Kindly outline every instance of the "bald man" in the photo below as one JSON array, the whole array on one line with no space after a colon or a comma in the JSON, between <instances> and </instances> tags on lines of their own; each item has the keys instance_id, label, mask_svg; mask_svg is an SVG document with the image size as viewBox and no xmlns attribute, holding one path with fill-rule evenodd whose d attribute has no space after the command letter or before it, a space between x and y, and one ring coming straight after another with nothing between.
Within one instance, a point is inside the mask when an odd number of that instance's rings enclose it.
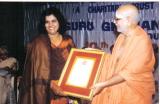
<instances>
[{"instance_id":1,"label":"bald man","mask_svg":"<svg viewBox=\"0 0 160 104\"><path fill-rule=\"evenodd\" d=\"M154 85L154 80L152 72L155 61L154 54L151 41L147 34L141 27L137 25L139 21L139 15L138 10L135 6L130 4L126 4L121 6L117 9L114 22L117 27L117 31L121 33L120 34L117 39L114 46L113 51L108 63L106 63L102 70L103 72L103 78L101 77L98 82L97 84L93 85L94 99L93 97L92 104L152 104L152 94L153 96L155 90Z\"/></svg>"}]
</instances>

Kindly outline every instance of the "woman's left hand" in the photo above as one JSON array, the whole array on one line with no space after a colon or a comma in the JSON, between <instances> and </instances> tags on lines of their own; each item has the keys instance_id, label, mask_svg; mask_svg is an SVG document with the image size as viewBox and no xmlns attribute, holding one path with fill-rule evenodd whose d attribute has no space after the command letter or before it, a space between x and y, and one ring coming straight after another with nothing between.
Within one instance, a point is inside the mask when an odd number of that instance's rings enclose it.
<instances>
[{"instance_id":1,"label":"woman's left hand","mask_svg":"<svg viewBox=\"0 0 160 104\"><path fill-rule=\"evenodd\" d=\"M50 86L50 87L55 94L62 96L67 96L63 91L58 85L58 84L53 81L51 81Z\"/></svg>"}]
</instances>

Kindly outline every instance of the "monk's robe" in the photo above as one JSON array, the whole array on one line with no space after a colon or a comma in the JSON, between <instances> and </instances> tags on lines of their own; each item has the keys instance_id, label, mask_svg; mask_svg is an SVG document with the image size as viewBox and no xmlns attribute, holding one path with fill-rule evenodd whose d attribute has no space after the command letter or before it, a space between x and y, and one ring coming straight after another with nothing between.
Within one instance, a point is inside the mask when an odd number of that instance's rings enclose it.
<instances>
[{"instance_id":1,"label":"monk's robe","mask_svg":"<svg viewBox=\"0 0 160 104\"><path fill-rule=\"evenodd\" d=\"M154 53L152 48L152 44L150 39L146 33L141 27L138 26L133 30L126 36L124 34L120 34L117 39L114 46L112 55L110 57L106 64L104 64L99 82L107 81L107 80L111 78L115 75L119 75L125 79L125 81L115 85L108 87L104 88L101 92L93 98L92 103L93 104L151 104L152 100L152 95L154 94L155 90L153 74L152 74L155 61Z\"/></svg>"}]
</instances>

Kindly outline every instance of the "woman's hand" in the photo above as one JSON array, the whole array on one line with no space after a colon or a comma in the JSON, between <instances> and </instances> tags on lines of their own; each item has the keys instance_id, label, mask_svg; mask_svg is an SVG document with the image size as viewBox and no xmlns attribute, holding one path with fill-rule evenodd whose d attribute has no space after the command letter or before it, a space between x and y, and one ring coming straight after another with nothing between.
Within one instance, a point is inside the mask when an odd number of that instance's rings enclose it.
<instances>
[{"instance_id":1,"label":"woman's hand","mask_svg":"<svg viewBox=\"0 0 160 104\"><path fill-rule=\"evenodd\" d=\"M63 91L58 85L55 81L51 81L50 86L50 87L55 94L58 95L63 96L67 96Z\"/></svg>"}]
</instances>

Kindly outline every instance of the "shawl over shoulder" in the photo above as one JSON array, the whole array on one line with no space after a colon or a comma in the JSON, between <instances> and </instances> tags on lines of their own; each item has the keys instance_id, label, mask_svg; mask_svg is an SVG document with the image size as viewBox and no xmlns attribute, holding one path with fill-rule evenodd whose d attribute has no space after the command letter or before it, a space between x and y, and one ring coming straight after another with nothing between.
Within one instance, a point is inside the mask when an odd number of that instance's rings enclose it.
<instances>
[{"instance_id":1,"label":"shawl over shoulder","mask_svg":"<svg viewBox=\"0 0 160 104\"><path fill-rule=\"evenodd\" d=\"M23 79L20 91L20 104L48 104L48 102L46 102L47 97L49 76L50 71L49 54L50 45L49 44L49 39L48 37L44 35L41 35L37 37L30 43L29 44L27 51L23 75Z\"/></svg>"}]
</instances>

